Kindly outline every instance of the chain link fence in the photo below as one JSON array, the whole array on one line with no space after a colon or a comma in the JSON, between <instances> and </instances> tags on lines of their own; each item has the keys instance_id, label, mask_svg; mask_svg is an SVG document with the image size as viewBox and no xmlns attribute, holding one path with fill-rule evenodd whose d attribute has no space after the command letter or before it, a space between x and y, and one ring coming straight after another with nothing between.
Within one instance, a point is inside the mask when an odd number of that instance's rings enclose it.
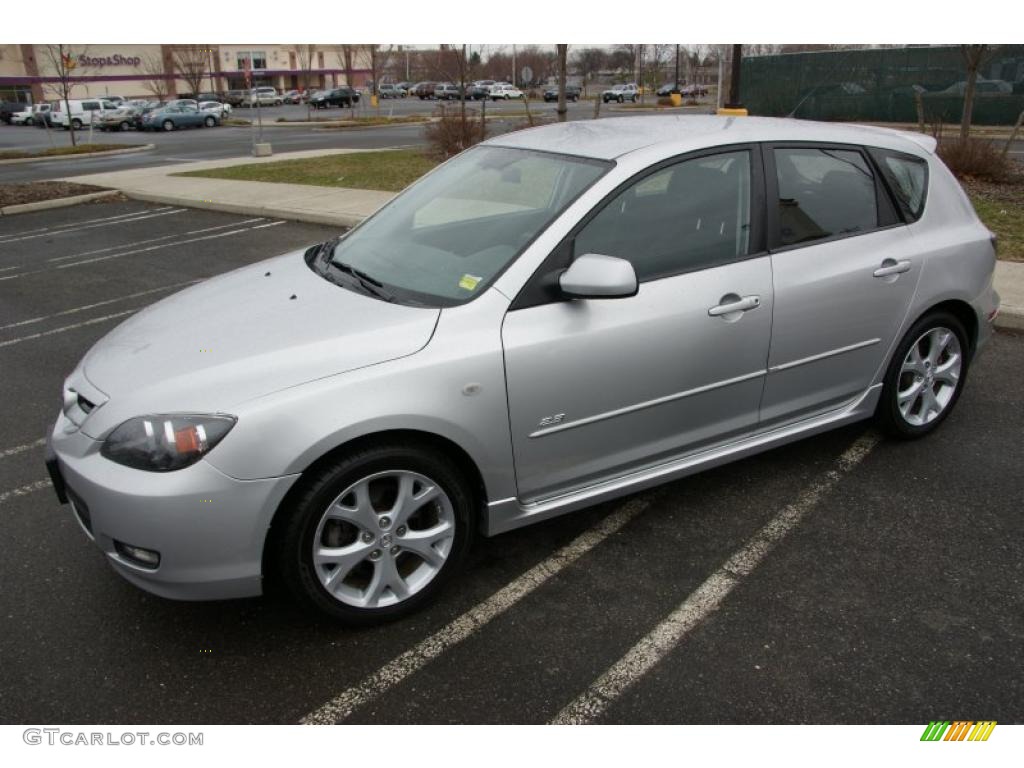
<instances>
[{"instance_id":1,"label":"chain link fence","mask_svg":"<svg viewBox=\"0 0 1024 768\"><path fill-rule=\"evenodd\" d=\"M742 63L741 98L752 115L789 116L813 120L917 123L919 101L927 124L960 122L967 69L959 46L843 50L748 57ZM971 122L981 125L1012 125L1024 108L1024 45L1005 45L996 47L980 67Z\"/></svg>"}]
</instances>

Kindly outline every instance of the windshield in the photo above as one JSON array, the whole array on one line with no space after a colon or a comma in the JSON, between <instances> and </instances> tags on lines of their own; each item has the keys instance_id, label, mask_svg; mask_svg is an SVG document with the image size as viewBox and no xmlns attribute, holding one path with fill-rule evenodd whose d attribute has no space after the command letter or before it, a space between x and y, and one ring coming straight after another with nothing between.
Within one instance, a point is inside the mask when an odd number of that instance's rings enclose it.
<instances>
[{"instance_id":1,"label":"windshield","mask_svg":"<svg viewBox=\"0 0 1024 768\"><path fill-rule=\"evenodd\" d=\"M463 152L421 180L335 245L330 262L336 267L358 272L399 300L444 307L468 301L485 289L563 210L612 166L607 162L527 150L482 146Z\"/></svg>"}]
</instances>

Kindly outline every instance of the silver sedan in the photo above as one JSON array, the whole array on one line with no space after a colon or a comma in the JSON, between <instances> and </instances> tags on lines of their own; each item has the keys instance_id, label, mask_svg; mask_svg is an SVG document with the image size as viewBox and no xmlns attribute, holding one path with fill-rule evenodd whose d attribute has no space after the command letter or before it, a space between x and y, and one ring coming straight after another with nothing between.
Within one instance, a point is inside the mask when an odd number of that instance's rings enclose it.
<instances>
[{"instance_id":1,"label":"silver sedan","mask_svg":"<svg viewBox=\"0 0 1024 768\"><path fill-rule=\"evenodd\" d=\"M476 535L490 536L632 492L841 425L872 418L897 439L931 434L955 408L972 362L989 338L999 300L992 288L996 244L926 136L883 129L771 119L672 116L570 122L497 137L444 163L355 229L333 240L208 280L138 313L94 346L67 379L47 461L59 495L116 570L142 588L175 599L208 599L257 595L269 576L282 580L300 603L355 624L401 616L430 600L454 577Z\"/></svg>"}]
</instances>

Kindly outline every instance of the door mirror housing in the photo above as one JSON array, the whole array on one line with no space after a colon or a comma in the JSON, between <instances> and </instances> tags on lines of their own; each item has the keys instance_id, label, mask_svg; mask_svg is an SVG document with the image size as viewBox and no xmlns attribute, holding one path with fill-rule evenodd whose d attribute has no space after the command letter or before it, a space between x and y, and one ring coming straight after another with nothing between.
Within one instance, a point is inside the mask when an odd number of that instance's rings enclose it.
<instances>
[{"instance_id":1,"label":"door mirror housing","mask_svg":"<svg viewBox=\"0 0 1024 768\"><path fill-rule=\"evenodd\" d=\"M638 291L638 281L632 263L622 258L590 253L579 256L559 277L558 281L561 292L567 297L577 299L628 298L636 295Z\"/></svg>"}]
</instances>

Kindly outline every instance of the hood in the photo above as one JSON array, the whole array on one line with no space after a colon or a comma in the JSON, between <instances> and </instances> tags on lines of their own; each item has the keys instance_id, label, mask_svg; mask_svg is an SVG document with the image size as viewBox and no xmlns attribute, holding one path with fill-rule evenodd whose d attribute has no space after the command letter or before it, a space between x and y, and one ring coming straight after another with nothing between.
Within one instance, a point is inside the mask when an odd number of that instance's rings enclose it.
<instances>
[{"instance_id":1,"label":"hood","mask_svg":"<svg viewBox=\"0 0 1024 768\"><path fill-rule=\"evenodd\" d=\"M228 412L236 404L292 386L410 355L425 347L432 334L441 310L389 303L328 282L308 268L301 252L294 252L207 280L142 310L104 337L87 354L77 372L107 399L88 419L82 430L95 437L133 416L163 412Z\"/></svg>"}]
</instances>

